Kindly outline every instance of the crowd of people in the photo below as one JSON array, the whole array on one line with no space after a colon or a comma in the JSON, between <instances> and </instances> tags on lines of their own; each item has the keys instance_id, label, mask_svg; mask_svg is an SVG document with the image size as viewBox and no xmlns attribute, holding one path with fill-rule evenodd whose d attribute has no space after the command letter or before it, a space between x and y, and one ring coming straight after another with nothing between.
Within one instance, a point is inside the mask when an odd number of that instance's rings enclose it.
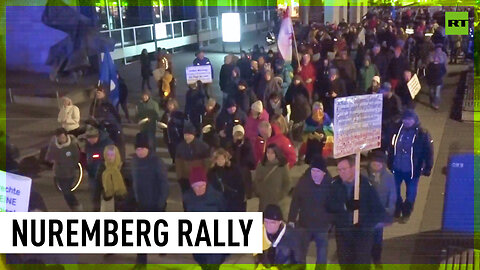
<instances>
[{"instance_id":1,"label":"crowd of people","mask_svg":"<svg viewBox=\"0 0 480 270\"><path fill-rule=\"evenodd\" d=\"M265 241L269 248L255 257L255 263L265 265L305 264L309 243L315 241L319 268L327 263L328 237L334 227L338 260L344 269L352 267L369 269L371 262L381 267L383 228L395 221L406 223L414 208L419 177L430 175L433 165L433 141L428 132L421 127L407 84L415 73L429 86L432 108L438 110L441 104L441 94L448 61L457 63L464 39L460 36L444 36L444 27L421 9L406 11L393 20L370 15L360 24L311 24L297 35L298 50L291 62L284 61L280 53L257 46L249 53L242 51L240 55L227 54L219 73L219 86L222 93L221 102L215 97L211 83L198 82L188 85L183 112L175 95L176 88L171 56L163 50L158 51L156 69L152 70L145 50L141 56L142 95L134 116L130 117L126 108L127 91L124 83L120 85L126 121L138 123L140 128L134 142L135 154L131 160L126 159L122 122L118 107L109 102L107 90L101 85L96 91L86 128L80 127L80 110L66 97L57 120L60 125L49 145L46 158L54 164L55 180L72 212L85 209L70 188L75 180L74 170L79 162L84 164L87 173L92 211L142 211L161 212L166 210L169 191L167 171L175 171L182 193L183 209L188 212L247 211L247 199L259 197L258 211L264 213ZM366 94L383 94L382 126L382 148L368 153L368 163L360 179L360 202L354 200L355 159L347 156L336 161L338 176L332 177L326 165L332 158L335 119L334 100L339 97ZM205 269L218 268L226 259L226 254L195 254L194 259ZM163 133L163 139L173 163L172 167L166 166L156 152L159 145L157 133L160 129ZM305 162L309 167L295 186L290 176L290 169ZM213 75L214 67L203 51L198 51L192 65L211 65ZM157 84L159 97L152 93L148 78L153 75ZM359 210L359 223L353 224L353 210ZM146 254L138 254L137 263L146 264ZM401 187L405 181L407 198L402 198Z\"/></svg>"}]
</instances>

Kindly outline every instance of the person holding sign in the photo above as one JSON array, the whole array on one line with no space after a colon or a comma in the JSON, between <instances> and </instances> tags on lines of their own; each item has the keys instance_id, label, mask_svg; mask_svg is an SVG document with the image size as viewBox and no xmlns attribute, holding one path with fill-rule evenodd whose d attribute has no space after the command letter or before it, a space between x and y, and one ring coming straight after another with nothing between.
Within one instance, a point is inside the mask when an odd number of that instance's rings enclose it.
<instances>
[{"instance_id":1,"label":"person holding sign","mask_svg":"<svg viewBox=\"0 0 480 270\"><path fill-rule=\"evenodd\" d=\"M371 253L374 237L374 230L377 225L385 220L385 210L375 189L366 177L362 175L360 177L360 201L354 201L355 163L355 159L352 155L339 159L337 164L338 176L334 178L330 185L330 191L326 203L327 212L333 214L336 238L338 259L342 269L347 269L347 265L354 264L361 269L370 269L371 257ZM354 210L359 210L359 220L357 225L353 223Z\"/></svg>"},{"instance_id":2,"label":"person holding sign","mask_svg":"<svg viewBox=\"0 0 480 270\"><path fill-rule=\"evenodd\" d=\"M397 87L394 92L399 96L402 102L402 106L408 108L414 108L413 98L412 97L410 93L410 91L408 87L408 83L412 78L412 71L409 69L405 69L404 71L402 80L399 83ZM393 85L392 88L393 90Z\"/></svg>"},{"instance_id":3,"label":"person holding sign","mask_svg":"<svg viewBox=\"0 0 480 270\"><path fill-rule=\"evenodd\" d=\"M195 54L196 58L193 61L193 65L196 66L210 66L211 68L211 76L213 82L214 76L214 72L213 67L210 61L207 57L205 57L204 51L200 50ZM213 96L210 90L211 88L211 83L206 83L205 86L205 90L208 97L212 97Z\"/></svg>"},{"instance_id":4,"label":"person holding sign","mask_svg":"<svg viewBox=\"0 0 480 270\"><path fill-rule=\"evenodd\" d=\"M413 210L417 192L418 182L421 175L430 176L433 165L433 142L428 131L421 128L418 116L413 110L406 110L402 117L402 123L396 133L392 136L391 145L389 149L389 168L393 171L395 178L397 194L397 200L395 214L396 219L402 217L402 222L407 222ZM401 195L401 184L405 181L406 187L406 199L404 201Z\"/></svg>"}]
</instances>

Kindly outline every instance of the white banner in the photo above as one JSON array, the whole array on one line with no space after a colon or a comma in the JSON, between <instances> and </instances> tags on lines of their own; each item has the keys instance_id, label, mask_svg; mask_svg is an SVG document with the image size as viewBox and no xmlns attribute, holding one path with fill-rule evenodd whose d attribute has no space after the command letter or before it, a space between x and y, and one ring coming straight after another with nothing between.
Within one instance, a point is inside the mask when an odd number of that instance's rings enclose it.
<instances>
[{"instance_id":1,"label":"white banner","mask_svg":"<svg viewBox=\"0 0 480 270\"><path fill-rule=\"evenodd\" d=\"M421 88L421 85L418 78L417 74L414 74L413 76L407 84L409 90L411 95L412 99L414 99L416 95L420 92Z\"/></svg>"},{"instance_id":2,"label":"white banner","mask_svg":"<svg viewBox=\"0 0 480 270\"><path fill-rule=\"evenodd\" d=\"M381 147L382 114L383 98L383 94L372 94L370 95L362 95L339 98L335 98L334 124L334 157L339 158L357 153L361 151L365 151Z\"/></svg>"},{"instance_id":3,"label":"white banner","mask_svg":"<svg viewBox=\"0 0 480 270\"><path fill-rule=\"evenodd\" d=\"M32 180L31 178L26 177L6 172L0 171L0 212L28 212L31 186Z\"/></svg>"},{"instance_id":4,"label":"white banner","mask_svg":"<svg viewBox=\"0 0 480 270\"><path fill-rule=\"evenodd\" d=\"M74 253L78 254L93 253L188 253L248 253L262 253L262 213L258 212L131 212L30 212L28 213L4 213L0 215L0 230L3 236L0 242L0 253Z\"/></svg>"},{"instance_id":5,"label":"white banner","mask_svg":"<svg viewBox=\"0 0 480 270\"><path fill-rule=\"evenodd\" d=\"M199 80L203 83L212 83L212 79L211 66L209 65L202 65L200 66L192 66L186 67L186 76L187 84L191 84L195 83Z\"/></svg>"}]
</instances>

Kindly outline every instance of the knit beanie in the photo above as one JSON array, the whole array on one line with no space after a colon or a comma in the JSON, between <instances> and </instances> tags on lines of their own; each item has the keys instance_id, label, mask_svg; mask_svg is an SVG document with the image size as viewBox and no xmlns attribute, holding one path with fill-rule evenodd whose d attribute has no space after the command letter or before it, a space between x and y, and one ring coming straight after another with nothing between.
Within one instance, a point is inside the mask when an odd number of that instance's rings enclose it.
<instances>
[{"instance_id":1,"label":"knit beanie","mask_svg":"<svg viewBox=\"0 0 480 270\"><path fill-rule=\"evenodd\" d=\"M245 135L245 131L242 125L236 125L233 127L233 131L232 134L233 136L236 132L240 132L244 135Z\"/></svg>"},{"instance_id":2,"label":"knit beanie","mask_svg":"<svg viewBox=\"0 0 480 270\"><path fill-rule=\"evenodd\" d=\"M368 159L371 161L375 161L383 163L386 163L387 160L385 152L384 152L380 150L375 150L371 152L370 152L368 156Z\"/></svg>"},{"instance_id":3,"label":"knit beanie","mask_svg":"<svg viewBox=\"0 0 480 270\"><path fill-rule=\"evenodd\" d=\"M148 137L143 133L138 133L136 136L135 145L135 149L140 148L149 148L149 144Z\"/></svg>"},{"instance_id":4,"label":"knit beanie","mask_svg":"<svg viewBox=\"0 0 480 270\"><path fill-rule=\"evenodd\" d=\"M262 101L258 100L251 105L251 109L252 111L260 113L263 112L263 106Z\"/></svg>"},{"instance_id":5,"label":"knit beanie","mask_svg":"<svg viewBox=\"0 0 480 270\"><path fill-rule=\"evenodd\" d=\"M317 155L313 160L311 163L311 168L314 168L319 169L326 173L327 171L327 167L326 163L324 159L321 155Z\"/></svg>"},{"instance_id":6,"label":"knit beanie","mask_svg":"<svg viewBox=\"0 0 480 270\"><path fill-rule=\"evenodd\" d=\"M188 122L185 122L183 131L185 135L186 134L190 134L195 135L197 133L195 128L192 123L187 121Z\"/></svg>"},{"instance_id":7,"label":"knit beanie","mask_svg":"<svg viewBox=\"0 0 480 270\"><path fill-rule=\"evenodd\" d=\"M263 213L263 217L266 219L280 221L284 220L283 219L282 211L278 205L270 204L268 205L267 205Z\"/></svg>"},{"instance_id":8,"label":"knit beanie","mask_svg":"<svg viewBox=\"0 0 480 270\"><path fill-rule=\"evenodd\" d=\"M207 183L207 175L204 168L202 167L193 167L190 172L189 178L189 182L192 187L203 182Z\"/></svg>"}]
</instances>

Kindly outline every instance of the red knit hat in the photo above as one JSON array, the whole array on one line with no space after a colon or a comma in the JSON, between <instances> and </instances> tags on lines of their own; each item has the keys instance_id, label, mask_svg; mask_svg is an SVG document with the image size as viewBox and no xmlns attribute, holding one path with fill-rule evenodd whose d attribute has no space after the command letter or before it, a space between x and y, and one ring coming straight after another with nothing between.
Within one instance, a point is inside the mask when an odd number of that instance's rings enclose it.
<instances>
[{"instance_id":1,"label":"red knit hat","mask_svg":"<svg viewBox=\"0 0 480 270\"><path fill-rule=\"evenodd\" d=\"M192 186L200 182L207 182L207 177L205 169L202 167L193 167L190 172L189 179L190 185Z\"/></svg>"}]
</instances>

